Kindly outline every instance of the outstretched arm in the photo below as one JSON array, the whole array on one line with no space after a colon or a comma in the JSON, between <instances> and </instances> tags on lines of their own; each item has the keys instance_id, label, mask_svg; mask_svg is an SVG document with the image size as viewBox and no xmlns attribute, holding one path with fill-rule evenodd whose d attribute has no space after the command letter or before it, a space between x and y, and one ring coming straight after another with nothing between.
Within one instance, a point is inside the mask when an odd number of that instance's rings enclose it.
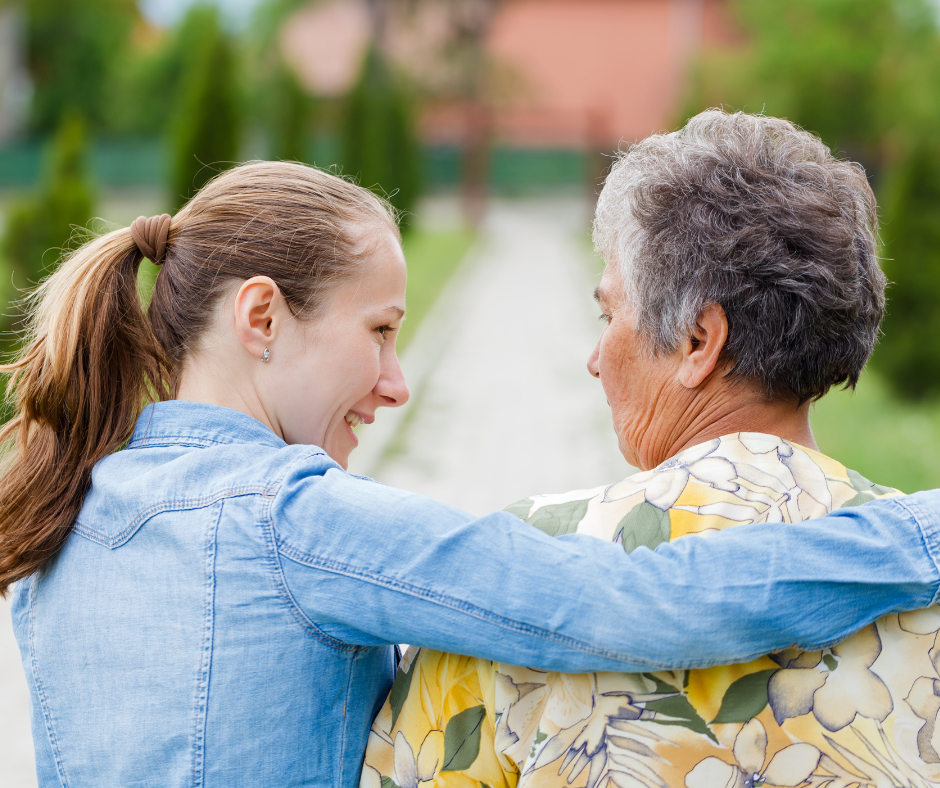
<instances>
[{"instance_id":1,"label":"outstretched arm","mask_svg":"<svg viewBox=\"0 0 940 788\"><path fill-rule=\"evenodd\" d=\"M811 650L836 642L884 614L933 605L940 589L940 491L880 501L805 523L741 526L703 538L689 538L628 554L618 545L575 534L553 539L505 512L477 518L432 500L332 470L297 467L289 474L276 498L272 518L281 570L298 610L325 635L347 644L364 645L405 642L436 649L565 672L689 668L747 660L792 645Z\"/></svg>"}]
</instances>

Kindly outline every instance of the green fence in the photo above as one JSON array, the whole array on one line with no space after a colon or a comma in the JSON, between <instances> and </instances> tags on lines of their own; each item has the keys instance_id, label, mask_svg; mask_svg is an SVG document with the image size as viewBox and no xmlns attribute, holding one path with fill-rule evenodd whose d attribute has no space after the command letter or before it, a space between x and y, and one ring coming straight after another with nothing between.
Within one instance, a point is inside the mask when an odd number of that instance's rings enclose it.
<instances>
[{"instance_id":1,"label":"green fence","mask_svg":"<svg viewBox=\"0 0 940 788\"><path fill-rule=\"evenodd\" d=\"M582 186L588 178L588 158L582 151L567 149L528 149L496 146L489 154L489 178L492 190L500 194L529 193ZM90 163L95 182L104 188L163 187L167 182L168 155L163 143L155 140L98 140L92 147ZM5 190L29 188L39 180L43 168L42 143L38 141L24 141L0 147L0 188ZM424 146L423 151L423 174L428 191L445 191L457 188L461 180L461 152L456 146ZM335 139L325 137L311 140L308 148L309 160L320 166L329 166L338 159L339 147Z\"/></svg>"},{"instance_id":2,"label":"green fence","mask_svg":"<svg viewBox=\"0 0 940 788\"><path fill-rule=\"evenodd\" d=\"M92 146L90 163L95 182L106 187L154 187L163 185L166 181L167 157L162 143L149 140L120 140L116 141L98 141ZM41 176L43 169L43 143L36 141L26 141L0 147L0 188L5 189L27 188L35 184Z\"/></svg>"}]
</instances>

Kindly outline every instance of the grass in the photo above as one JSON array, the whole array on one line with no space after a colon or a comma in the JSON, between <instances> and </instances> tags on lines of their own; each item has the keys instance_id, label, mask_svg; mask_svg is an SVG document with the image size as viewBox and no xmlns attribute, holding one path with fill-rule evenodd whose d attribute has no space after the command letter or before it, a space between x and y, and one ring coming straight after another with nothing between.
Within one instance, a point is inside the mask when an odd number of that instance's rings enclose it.
<instances>
[{"instance_id":1,"label":"grass","mask_svg":"<svg viewBox=\"0 0 940 788\"><path fill-rule=\"evenodd\" d=\"M910 403L898 400L875 371L868 370L864 375L855 392L833 391L817 404L811 417L814 434L821 451L860 473L875 483L892 486L908 493L940 486L940 402Z\"/></svg>"},{"instance_id":2,"label":"grass","mask_svg":"<svg viewBox=\"0 0 940 788\"><path fill-rule=\"evenodd\" d=\"M473 243L474 233L465 230L427 231L410 230L405 233L403 240L404 252L408 267L407 300L407 316L402 326L397 342L397 347L400 353L411 340L423 319L434 304L442 289Z\"/></svg>"}]
</instances>

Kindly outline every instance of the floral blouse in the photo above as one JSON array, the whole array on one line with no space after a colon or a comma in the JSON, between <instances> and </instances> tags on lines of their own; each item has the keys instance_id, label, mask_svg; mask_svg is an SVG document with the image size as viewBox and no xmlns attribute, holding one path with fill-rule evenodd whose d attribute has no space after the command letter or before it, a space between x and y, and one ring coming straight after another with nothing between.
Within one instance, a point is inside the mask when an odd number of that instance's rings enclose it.
<instances>
[{"instance_id":1,"label":"floral blouse","mask_svg":"<svg viewBox=\"0 0 940 788\"><path fill-rule=\"evenodd\" d=\"M361 781L362 788L504 788L757 788L761 786L824 788L926 787L940 784L940 606L882 619L828 650L814 652L782 651L746 664L639 674L558 674L432 651L409 649L388 699L372 726ZM626 550L745 523L804 520L898 492L872 483L828 457L772 436L741 432L687 449L657 468L604 488L529 498L508 508L552 536L577 532L619 542Z\"/></svg>"}]
</instances>

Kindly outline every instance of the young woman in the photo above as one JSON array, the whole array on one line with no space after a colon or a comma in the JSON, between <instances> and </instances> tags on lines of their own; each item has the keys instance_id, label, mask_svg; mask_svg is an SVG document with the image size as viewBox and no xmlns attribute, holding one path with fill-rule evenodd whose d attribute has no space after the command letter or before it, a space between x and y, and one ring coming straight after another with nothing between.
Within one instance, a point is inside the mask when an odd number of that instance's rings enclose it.
<instances>
[{"instance_id":1,"label":"young woman","mask_svg":"<svg viewBox=\"0 0 940 788\"><path fill-rule=\"evenodd\" d=\"M404 313L406 271L395 220L388 206L362 188L311 168L287 163L254 163L228 171L208 185L174 217L141 218L78 249L35 293L30 338L20 358L7 367L17 414L1 433L9 448L0 487L0 591L14 590L14 623L30 688L39 781L45 787L356 785L370 723L392 682L396 641L562 671L637 670L730 662L797 642L807 647L839 637L891 610L922 608L936 596L939 575L918 528L886 508L827 519L811 545L772 525L626 554L620 546L577 536L553 539L504 512L481 518L344 472L357 424L409 397L395 353L395 335ZM771 539L777 556L799 543L802 559L766 578L740 569L760 566ZM144 256L162 266L146 317L137 294L136 270ZM688 568L705 564L728 583L692 588ZM840 584L827 568L838 556Z\"/></svg>"}]
</instances>

